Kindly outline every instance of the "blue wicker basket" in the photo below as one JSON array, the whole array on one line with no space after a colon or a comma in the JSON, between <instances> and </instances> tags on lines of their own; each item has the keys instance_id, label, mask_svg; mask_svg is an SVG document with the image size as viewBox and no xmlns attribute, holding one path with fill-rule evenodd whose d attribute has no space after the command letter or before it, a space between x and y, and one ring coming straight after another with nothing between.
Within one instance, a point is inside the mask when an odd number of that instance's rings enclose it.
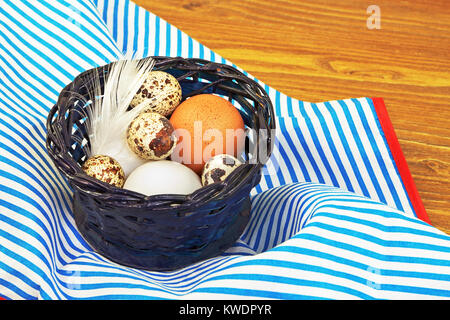
<instances>
[{"instance_id":1,"label":"blue wicker basket","mask_svg":"<svg viewBox=\"0 0 450 320\"><path fill-rule=\"evenodd\" d=\"M81 142L88 140L81 109L88 105L95 70L103 83L112 64L83 72L62 90L56 105L51 109L47 121L47 150L56 166L68 180L73 190L73 212L76 224L81 234L94 250L111 260L124 265L148 270L163 271L175 270L218 255L235 243L242 233L248 222L250 214L250 190L260 182L263 160L252 163L248 160L223 181L203 187L189 195L163 195L147 196L128 190L115 187L86 175L80 167L86 159L86 145ZM198 59L162 57L151 57L157 61L154 69L169 72L177 78L183 90L183 99L201 93L213 93L228 97L238 108L248 128L253 128L259 143L264 143L269 157L273 147L272 133L275 128L273 108L269 97L260 85L233 67ZM246 155L251 152L248 139L246 145Z\"/></svg>"}]
</instances>

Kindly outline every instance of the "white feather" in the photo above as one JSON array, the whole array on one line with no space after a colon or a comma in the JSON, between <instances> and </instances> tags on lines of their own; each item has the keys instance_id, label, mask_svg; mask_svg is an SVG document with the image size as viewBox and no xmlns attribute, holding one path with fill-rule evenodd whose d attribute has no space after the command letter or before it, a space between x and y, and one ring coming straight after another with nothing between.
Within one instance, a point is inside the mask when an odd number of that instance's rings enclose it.
<instances>
[{"instance_id":1,"label":"white feather","mask_svg":"<svg viewBox=\"0 0 450 320\"><path fill-rule=\"evenodd\" d=\"M132 120L144 109L145 104L139 105L128 111L130 103L138 90L142 85L154 66L154 59L136 60L130 60L124 59L113 63L108 73L107 79L105 80L103 93L101 89L99 74L95 74L94 87L92 91L91 104L86 107L87 115L86 126L90 143L89 157L96 155L107 155L113 158L119 162L124 170L126 177L136 167L147 161L140 158L129 149L126 140L126 135L127 129Z\"/></svg>"}]
</instances>

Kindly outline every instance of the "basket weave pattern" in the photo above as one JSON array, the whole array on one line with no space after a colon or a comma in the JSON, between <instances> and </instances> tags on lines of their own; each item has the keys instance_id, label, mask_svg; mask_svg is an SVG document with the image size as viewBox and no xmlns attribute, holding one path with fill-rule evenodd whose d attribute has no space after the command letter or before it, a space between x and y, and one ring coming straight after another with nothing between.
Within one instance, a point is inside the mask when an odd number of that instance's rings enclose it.
<instances>
[{"instance_id":1,"label":"basket weave pattern","mask_svg":"<svg viewBox=\"0 0 450 320\"><path fill-rule=\"evenodd\" d=\"M56 166L68 180L74 192L73 201L74 218L80 232L94 250L114 261L128 266L151 270L165 271L172 270L215 256L230 247L240 236L249 220L250 206L249 191L260 182L262 162L246 163L237 168L225 181L206 186L189 195L164 195L146 196L129 190L118 188L86 175L80 167L86 159L89 142L85 126L84 110L87 106L92 92L94 73L94 69L82 73L63 89L55 106L51 109L47 121L47 150ZM272 129L275 129L273 109L270 99L260 85L231 66L195 59L153 57L156 61L154 69L169 72L177 78L183 90L183 100L191 96L203 93L213 93L228 97L239 110L247 127L254 130L258 142L264 144L269 156L273 147ZM111 64L95 69L99 73L103 85ZM247 157L250 151L248 139L246 140Z\"/></svg>"}]
</instances>

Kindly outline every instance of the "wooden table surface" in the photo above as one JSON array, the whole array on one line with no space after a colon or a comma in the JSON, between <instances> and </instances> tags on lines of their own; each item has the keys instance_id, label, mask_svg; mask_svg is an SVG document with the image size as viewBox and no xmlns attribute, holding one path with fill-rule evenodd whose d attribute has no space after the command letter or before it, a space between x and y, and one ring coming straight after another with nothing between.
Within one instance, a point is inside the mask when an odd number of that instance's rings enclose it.
<instances>
[{"instance_id":1,"label":"wooden table surface","mask_svg":"<svg viewBox=\"0 0 450 320\"><path fill-rule=\"evenodd\" d=\"M433 225L450 235L450 4L449 0L426 0L405 1L380 0L374 1L352 0L231 0L224 1L210 0L134 0L138 4L164 19L214 51L237 65L268 85L294 98L311 102L316 102L364 96L384 98L393 125L418 190ZM367 7L375 3L380 8L380 29L368 29L367 24Z\"/></svg>"}]
</instances>

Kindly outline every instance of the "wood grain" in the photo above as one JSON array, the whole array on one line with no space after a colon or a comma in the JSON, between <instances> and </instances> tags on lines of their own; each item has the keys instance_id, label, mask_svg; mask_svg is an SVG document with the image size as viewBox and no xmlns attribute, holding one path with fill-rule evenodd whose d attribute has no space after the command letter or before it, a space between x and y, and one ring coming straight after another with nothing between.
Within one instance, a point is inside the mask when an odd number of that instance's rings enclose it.
<instances>
[{"instance_id":1,"label":"wood grain","mask_svg":"<svg viewBox=\"0 0 450 320\"><path fill-rule=\"evenodd\" d=\"M393 1L389 0L365 1L361 0L341 1L311 0L232 0L224 1L202 0L134 0L138 4L159 16L272 87L294 98L312 102L364 96L384 98L391 119L418 190L433 225L450 235L450 107L450 3L446 0ZM366 11L370 4L379 5L381 12L381 29L368 29L366 22L369 16Z\"/></svg>"}]
</instances>

